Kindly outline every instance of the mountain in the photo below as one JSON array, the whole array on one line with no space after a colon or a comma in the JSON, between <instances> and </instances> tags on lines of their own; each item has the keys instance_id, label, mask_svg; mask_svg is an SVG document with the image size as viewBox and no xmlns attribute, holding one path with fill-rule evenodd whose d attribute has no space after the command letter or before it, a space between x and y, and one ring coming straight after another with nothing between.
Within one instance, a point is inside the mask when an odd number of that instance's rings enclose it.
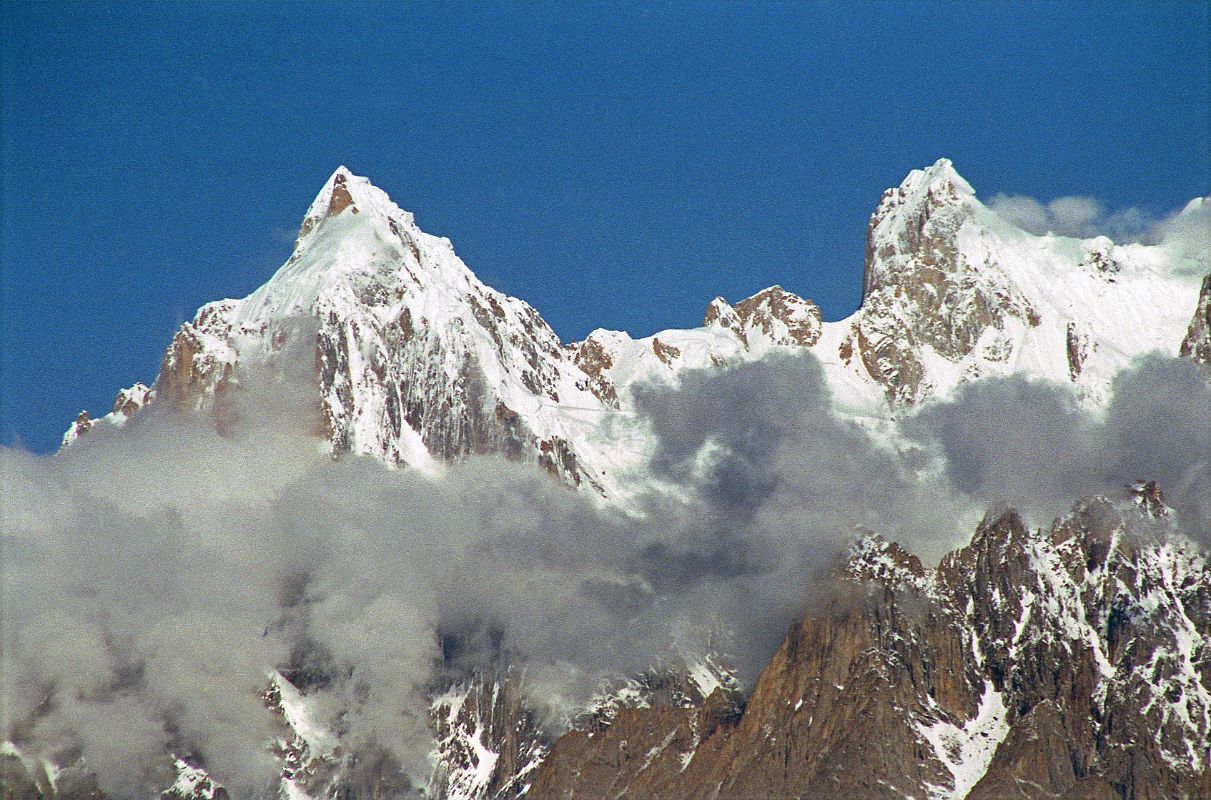
<instances>
[{"instance_id":1,"label":"mountain","mask_svg":"<svg viewBox=\"0 0 1211 800\"><path fill-rule=\"evenodd\" d=\"M564 344L531 306L484 286L457 256L448 240L427 235L384 192L342 167L334 173L306 212L291 258L267 283L246 298L208 303L174 335L151 391L139 385L120 393L113 412L96 421L83 414L64 437L66 445L96 424L118 425L149 401L223 416L224 394L239 382L239 370L297 356L292 345L314 354L319 432L336 454L359 454L420 469L476 453L497 452L540 465L562 479L610 498L624 498L653 479L645 464L652 437L635 415L631 388L648 381L675 382L682 371L758 360L771 351L807 348L821 361L839 411L871 428L894 418L899 409L949 394L962 382L1012 373L1070 383L1091 407L1106 402L1111 378L1135 357L1154 350L1175 355L1183 345L1205 349L1207 288L1198 279L1211 269L1211 255L1170 247L1030 235L1006 222L979 202L970 186L945 158L884 193L867 229L863 305L846 319L825 323L816 305L774 285L733 306L719 297L708 306L700 329L663 331L638 340L623 332L596 329L582 342Z\"/></svg>"},{"instance_id":2,"label":"mountain","mask_svg":"<svg viewBox=\"0 0 1211 800\"><path fill-rule=\"evenodd\" d=\"M936 569L924 569L916 557L874 535L856 543L829 596L795 625L758 680L741 714L718 712L715 694L696 708L637 708L620 714L604 729L569 733L555 744L535 778L527 798L771 798L804 797L913 798L1204 798L1211 794L1211 575L1205 555L1157 535L1167 520L1152 485L1137 488L1139 504L1092 497L1047 531L1030 531L1012 509L988 515L969 544L945 557Z\"/></svg>"},{"instance_id":3,"label":"mountain","mask_svg":"<svg viewBox=\"0 0 1211 800\"><path fill-rule=\"evenodd\" d=\"M124 389L100 420L82 413L63 438L69 448L101 427L122 428L149 407L165 406L210 420L221 433L238 411L241 387L259 373L302 373L309 414L285 424L305 425L335 456L365 455L397 468L440 473L444 462L500 452L626 511L629 498L654 486L654 436L638 411L633 389L651 382L674 385L687 370L715 369L806 349L820 361L838 415L891 438L905 412L951 396L961 384L1015 374L1069 384L1089 409L1106 405L1115 374L1152 350L1211 362L1211 254L1173 247L1029 235L994 214L944 158L883 193L868 227L862 306L844 320L824 321L818 306L775 285L735 304L712 300L699 328L636 337L597 329L580 342L563 343L532 307L480 283L445 239L428 235L379 188L341 167L307 210L290 258L267 283L246 298L210 302L174 334L153 385ZM857 542L746 694L720 654L693 654L607 686L573 718L550 720L528 701L526 672L505 660L450 674L428 689L433 744L426 795L438 798L769 798L823 796L944 798L1197 797L1211 793L1211 578L1205 554L1176 534L1158 486L1141 482L1127 498L1090 497L1048 530L1032 530L1010 509L988 515L969 543L929 569L899 546L872 535ZM415 788L389 753L360 748L320 722L311 700L327 676L293 664L265 676L262 698L281 726L272 748L282 766L280 795L290 799L401 796ZM86 765L45 763L9 741L0 752L0 783L7 799L98 797ZM169 800L211 800L228 795L191 753L172 754L177 780L162 793Z\"/></svg>"}]
</instances>

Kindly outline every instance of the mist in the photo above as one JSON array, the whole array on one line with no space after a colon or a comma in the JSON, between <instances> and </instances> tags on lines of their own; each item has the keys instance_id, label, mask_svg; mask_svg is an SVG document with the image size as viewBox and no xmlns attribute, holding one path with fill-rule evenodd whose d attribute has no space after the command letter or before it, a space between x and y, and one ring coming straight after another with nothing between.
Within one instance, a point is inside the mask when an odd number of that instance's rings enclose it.
<instances>
[{"instance_id":1,"label":"mist","mask_svg":"<svg viewBox=\"0 0 1211 800\"><path fill-rule=\"evenodd\" d=\"M116 431L98 429L55 457L0 450L3 479L3 679L5 735L24 749L63 763L81 755L113 798L153 797L171 781L169 753L201 762L236 797L271 795L280 769L265 744L284 730L261 696L274 669L298 669L310 677L309 696L327 723L339 717L344 739L378 749L419 786L429 774L429 698L435 687L493 663L523 664L531 701L553 725L579 707L604 682L710 646L728 653L750 686L811 594L862 528L875 530L931 561L965 542L987 501L1008 499L1043 512L1128 474L1159 478L1184 519L1207 520L1207 381L1192 365L1154 360L1119 378L1110 412L1102 419L1080 410L1055 387L1009 382L983 382L911 417L909 448L881 443L836 416L818 362L807 353L684 375L678 386L637 389L636 405L655 436L652 491L621 510L563 486L532 466L484 456L449 466L436 478L352 456L334 461L317 438L309 375L243 375L217 434L212 418L153 406ZM455 657L442 649L451 636L463 643Z\"/></svg>"},{"instance_id":2,"label":"mist","mask_svg":"<svg viewBox=\"0 0 1211 800\"><path fill-rule=\"evenodd\" d=\"M1070 386L1015 377L986 380L961 386L952 399L933 404L902 420L901 428L909 438L937 458L951 486L983 505L1008 503L1023 511L1034 524L1043 525L1067 511L1079 498L1098 493L1116 496L1137 481L1157 480L1184 533L1205 548L1211 546L1211 385L1207 369L1191 361L1154 354L1142 358L1113 380L1111 401L1103 412L1082 408Z\"/></svg>"}]
</instances>

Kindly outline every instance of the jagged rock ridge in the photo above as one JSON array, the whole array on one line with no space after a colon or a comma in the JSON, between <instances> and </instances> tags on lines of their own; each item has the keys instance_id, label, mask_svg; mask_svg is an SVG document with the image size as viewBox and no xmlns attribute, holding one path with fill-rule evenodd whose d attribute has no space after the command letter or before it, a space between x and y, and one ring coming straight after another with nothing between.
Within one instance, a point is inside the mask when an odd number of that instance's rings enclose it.
<instances>
[{"instance_id":1,"label":"jagged rock ridge","mask_svg":"<svg viewBox=\"0 0 1211 800\"><path fill-rule=\"evenodd\" d=\"M1095 498L1084 502L1049 531L1029 531L1012 510L987 516L970 543L929 570L895 545L872 535L858 543L834 586L791 631L757 683L741 715L713 715L711 698L697 709L637 708L599 731L569 734L556 742L534 781L529 798L725 798L848 797L865 798L1197 798L1211 793L1211 574L1204 554L1162 532L1153 507Z\"/></svg>"}]
</instances>

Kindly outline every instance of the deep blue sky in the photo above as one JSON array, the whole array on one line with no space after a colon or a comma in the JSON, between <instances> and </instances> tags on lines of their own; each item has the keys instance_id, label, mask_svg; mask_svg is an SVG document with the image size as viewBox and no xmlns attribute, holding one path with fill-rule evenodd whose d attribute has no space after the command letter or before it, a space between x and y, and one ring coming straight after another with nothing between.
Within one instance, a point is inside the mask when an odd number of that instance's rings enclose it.
<instances>
[{"instance_id":1,"label":"deep blue sky","mask_svg":"<svg viewBox=\"0 0 1211 800\"><path fill-rule=\"evenodd\" d=\"M286 259L301 214L338 163L370 177L431 232L447 236L482 280L533 303L566 341L602 325L644 335L664 327L696 325L715 294L737 300L773 282L816 300L830 319L847 315L859 303L865 222L884 188L897 184L908 170L947 155L982 194L1091 195L1106 204L1166 213L1211 186L1207 4L676 4L650 9L638 4L36 4L3 2L3 292L1 441L49 451L81 407L104 414L119 387L152 379L174 328L206 301L250 293Z\"/></svg>"}]
</instances>

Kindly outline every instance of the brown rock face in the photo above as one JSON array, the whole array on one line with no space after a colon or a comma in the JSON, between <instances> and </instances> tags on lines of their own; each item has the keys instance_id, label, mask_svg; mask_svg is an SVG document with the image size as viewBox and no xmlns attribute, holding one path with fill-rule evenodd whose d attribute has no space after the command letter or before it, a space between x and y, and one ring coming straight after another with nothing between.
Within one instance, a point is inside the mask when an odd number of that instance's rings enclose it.
<instances>
[{"instance_id":1,"label":"brown rock face","mask_svg":"<svg viewBox=\"0 0 1211 800\"><path fill-rule=\"evenodd\" d=\"M1207 274L1202 283L1197 308L1189 326L1187 335L1182 342L1180 349L1180 355L1206 365L1211 365L1211 274Z\"/></svg>"},{"instance_id":2,"label":"brown rock face","mask_svg":"<svg viewBox=\"0 0 1211 800\"><path fill-rule=\"evenodd\" d=\"M1100 275L1107 280L1113 282L1117 274L1121 272L1122 266L1113 258L1113 243L1107 237L1098 237L1086 252L1082 261L1083 267Z\"/></svg>"},{"instance_id":3,"label":"brown rock face","mask_svg":"<svg viewBox=\"0 0 1211 800\"><path fill-rule=\"evenodd\" d=\"M305 218L302 224L295 244L296 250L299 242L321 222L325 219L338 215L346 209L352 207L353 213L360 213L348 189L346 174L339 171L332 178L332 189L327 207L322 209L318 214L313 214Z\"/></svg>"},{"instance_id":4,"label":"brown rock face","mask_svg":"<svg viewBox=\"0 0 1211 800\"><path fill-rule=\"evenodd\" d=\"M82 410L73 423L72 427L65 436L65 440L78 438L83 435L88 433L96 422L91 418L86 410Z\"/></svg>"},{"instance_id":5,"label":"brown rock face","mask_svg":"<svg viewBox=\"0 0 1211 800\"><path fill-rule=\"evenodd\" d=\"M1066 329L1066 352L1070 379L1075 381L1082 372L1084 361L1088 354L1089 346L1089 337L1080 331L1080 326L1075 322L1069 322Z\"/></svg>"},{"instance_id":6,"label":"brown rock face","mask_svg":"<svg viewBox=\"0 0 1211 800\"><path fill-rule=\"evenodd\" d=\"M117 416L130 417L150 402L150 390L141 383L134 386L120 391L115 398L111 413Z\"/></svg>"},{"instance_id":7,"label":"brown rock face","mask_svg":"<svg viewBox=\"0 0 1211 800\"><path fill-rule=\"evenodd\" d=\"M593 481L585 475L568 443L557 436L540 441L515 411L503 405L482 372L475 352L423 320L401 315L398 323L378 331L330 313L321 323L315 340L322 432L339 455L366 445L355 441L356 429L349 411L358 407L358 395L370 393L382 397L382 424L374 429L387 445L401 441L410 429L419 435L428 453L438 460L456 460L469 455L497 452L515 460L531 460L572 485ZM558 401L551 364L554 352L562 359L555 336L531 308L521 331L500 321L504 311L491 298L470 297L476 323L487 331L499 353L516 348L527 357L521 379L532 393ZM397 450L387 452L389 459L402 464L404 455ZM456 377L451 381L448 370L456 364ZM609 384L603 380L598 388L605 392Z\"/></svg>"},{"instance_id":8,"label":"brown rock face","mask_svg":"<svg viewBox=\"0 0 1211 800\"><path fill-rule=\"evenodd\" d=\"M99 419L92 419L87 411L81 411L62 439L61 449L71 446L77 440L94 429L98 423L123 424L143 408L151 403L155 394L146 386L139 382L126 389L120 390L116 396L110 414Z\"/></svg>"},{"instance_id":9,"label":"brown rock face","mask_svg":"<svg viewBox=\"0 0 1211 800\"><path fill-rule=\"evenodd\" d=\"M855 547L850 562L791 631L758 680L742 713L711 717L709 701L695 709L663 706L626 710L601 728L567 734L556 742L533 783L529 798L744 798L748 800L803 797L903 798L953 794L975 800L999 798L1194 798L1211 796L1211 572L1203 555L1189 547L1159 541L1153 517L1125 504L1088 500L1048 532L1028 530L1013 511L988 516L969 543L930 571L896 546L870 536Z\"/></svg>"},{"instance_id":10,"label":"brown rock face","mask_svg":"<svg viewBox=\"0 0 1211 800\"><path fill-rule=\"evenodd\" d=\"M652 349L657 358L667 365L671 364L676 359L680 357L681 353L680 349L664 343L658 338L653 338L652 343Z\"/></svg>"},{"instance_id":11,"label":"brown rock face","mask_svg":"<svg viewBox=\"0 0 1211 800\"><path fill-rule=\"evenodd\" d=\"M736 337L747 348L749 344L745 327L733 308L721 297L716 297L708 306L702 322L703 327L717 326L727 331Z\"/></svg>"},{"instance_id":12,"label":"brown rock face","mask_svg":"<svg viewBox=\"0 0 1211 800\"><path fill-rule=\"evenodd\" d=\"M763 290L732 307L720 296L709 304L703 318L703 327L718 327L729 332L748 348L761 338L772 344L783 346L811 347L817 343L823 331L822 315L816 304L784 290L777 285Z\"/></svg>"},{"instance_id":13,"label":"brown rock face","mask_svg":"<svg viewBox=\"0 0 1211 800\"><path fill-rule=\"evenodd\" d=\"M180 410L196 410L207 400L223 390L231 378L232 364L217 357L213 347L207 347L206 340L226 341L232 333L231 313L232 305L225 300L202 307L192 322L186 323L177 331L164 356L155 385L156 395Z\"/></svg>"},{"instance_id":14,"label":"brown rock face","mask_svg":"<svg viewBox=\"0 0 1211 800\"><path fill-rule=\"evenodd\" d=\"M334 175L331 197L325 216L331 217L339 214L347 208L354 205L354 201L347 188L345 175L341 174ZM356 206L353 213L357 213Z\"/></svg>"},{"instance_id":15,"label":"brown rock face","mask_svg":"<svg viewBox=\"0 0 1211 800\"><path fill-rule=\"evenodd\" d=\"M794 627L759 679L743 714L704 724L710 704L698 711L679 709L634 710L621 715L592 741L580 733L559 739L536 779L529 797L738 798L833 797L898 798L927 782L942 783L944 770L929 761L905 711L918 706L913 687L919 680L932 685L933 663L924 660L926 640L912 620L918 613L905 611L893 590L852 585L823 602L816 612ZM606 792L594 781L607 775Z\"/></svg>"},{"instance_id":16,"label":"brown rock face","mask_svg":"<svg viewBox=\"0 0 1211 800\"><path fill-rule=\"evenodd\" d=\"M1130 494L1141 511L1152 518L1158 519L1169 516L1171 512L1165 501L1164 495L1157 481L1137 481L1130 489Z\"/></svg>"}]
</instances>

